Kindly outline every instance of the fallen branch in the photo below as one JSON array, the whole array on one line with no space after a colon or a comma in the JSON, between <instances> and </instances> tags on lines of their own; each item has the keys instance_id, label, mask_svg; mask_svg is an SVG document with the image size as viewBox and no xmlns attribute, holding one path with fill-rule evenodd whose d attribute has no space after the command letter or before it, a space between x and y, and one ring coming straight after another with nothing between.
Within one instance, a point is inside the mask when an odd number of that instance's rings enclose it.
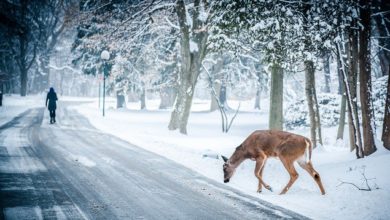
<instances>
[{"instance_id":1,"label":"fallen branch","mask_svg":"<svg viewBox=\"0 0 390 220\"><path fill-rule=\"evenodd\" d=\"M373 190L371 186L370 186L368 182L372 180L377 179L375 178L368 179L365 174L365 167L363 166L360 172L361 176L362 175L364 183L365 183L365 187L360 187L357 185L353 183L349 182L343 181L339 179L340 183L337 187L344 184L352 185L353 186L359 190L364 191L371 191ZM374 189L380 189L374 182Z\"/></svg>"}]
</instances>

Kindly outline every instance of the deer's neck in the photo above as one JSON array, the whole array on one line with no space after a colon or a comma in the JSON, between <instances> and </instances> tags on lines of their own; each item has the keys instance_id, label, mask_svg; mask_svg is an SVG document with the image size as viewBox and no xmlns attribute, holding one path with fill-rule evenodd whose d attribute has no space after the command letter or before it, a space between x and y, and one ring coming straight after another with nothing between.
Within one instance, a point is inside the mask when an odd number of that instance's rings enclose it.
<instances>
[{"instance_id":1,"label":"deer's neck","mask_svg":"<svg viewBox=\"0 0 390 220\"><path fill-rule=\"evenodd\" d=\"M241 150L236 150L233 154L229 160L230 160L230 164L234 167L236 168L237 167L246 159L244 151L240 149Z\"/></svg>"}]
</instances>

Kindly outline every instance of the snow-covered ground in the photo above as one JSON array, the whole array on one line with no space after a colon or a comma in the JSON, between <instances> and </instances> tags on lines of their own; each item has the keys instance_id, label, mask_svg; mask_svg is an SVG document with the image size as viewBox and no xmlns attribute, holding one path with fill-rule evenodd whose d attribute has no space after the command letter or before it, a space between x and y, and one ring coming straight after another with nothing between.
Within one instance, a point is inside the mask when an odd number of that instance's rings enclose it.
<instances>
[{"instance_id":1,"label":"snow-covered ground","mask_svg":"<svg viewBox=\"0 0 390 220\"><path fill-rule=\"evenodd\" d=\"M253 174L254 168L254 161L246 161L238 168L236 173L228 184L246 193L292 210L315 219L390 219L390 215L388 203L390 199L390 179L387 169L390 165L390 152L378 145L378 151L370 157L357 160L354 154L349 152L347 139L343 142L335 142L336 128L323 128L324 146L314 150L312 159L315 168L321 175L327 194L322 197L317 186L310 176L298 166L296 166L300 176L287 194L282 196L278 194L288 181L288 174L280 162L275 159L268 160L264 173L264 180L273 187L274 192L264 191L260 194L256 194L257 180ZM158 110L159 100L151 100L147 102L148 110L138 111L139 103L129 103L127 109L117 110L113 108L115 100L108 97L106 115L103 119L96 99L89 103L71 107L86 116L94 126L103 131L114 135L148 150L164 156L208 177L223 182L222 160L213 158L213 155L225 155L229 157L238 145L254 130L267 128L268 116L266 111L253 111L253 101L241 102L241 110L228 134L221 133L220 117L219 112L208 113L209 102L201 100L194 101L193 109L188 126L189 135L182 135L175 131L169 131L167 127L170 116L170 111ZM6 107L0 108L0 125L26 109L26 103L37 106L43 105L44 98L40 96L24 99L13 96L5 99ZM360 187L366 187L362 173L366 176L372 191L362 191L349 184L341 184L341 181L353 183ZM308 128L292 131L308 136ZM86 100L81 98L60 97L60 100ZM228 102L233 107L238 106L237 102Z\"/></svg>"},{"instance_id":2,"label":"snow-covered ground","mask_svg":"<svg viewBox=\"0 0 390 220\"><path fill-rule=\"evenodd\" d=\"M0 126L6 123L11 119L16 116L29 109L29 108L40 107L44 106L45 104L45 95L32 96L28 96L23 98L20 97L20 95L12 95L4 94L3 97L3 106L0 107Z\"/></svg>"}]
</instances>

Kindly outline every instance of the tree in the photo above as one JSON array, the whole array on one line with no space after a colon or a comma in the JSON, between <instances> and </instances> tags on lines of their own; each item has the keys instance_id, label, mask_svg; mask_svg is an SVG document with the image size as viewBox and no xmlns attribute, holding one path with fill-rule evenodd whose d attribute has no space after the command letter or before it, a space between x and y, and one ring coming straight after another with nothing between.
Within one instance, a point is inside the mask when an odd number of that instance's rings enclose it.
<instances>
[{"instance_id":1,"label":"tree","mask_svg":"<svg viewBox=\"0 0 390 220\"><path fill-rule=\"evenodd\" d=\"M180 58L177 54L178 47L177 43L177 26L170 21L176 17L172 11L174 4L169 2L155 1L150 1L123 1L115 2L93 1L85 1L81 6L81 21L78 27L78 35L75 41L73 50L77 57L72 61L75 65L80 66L85 74L94 75L99 74L100 52L104 49L108 49L115 56L121 56L121 62L116 65L123 66L116 69L122 69L116 72L109 84L110 90L122 88L122 91L115 90L123 95L127 90L136 94L141 101L141 108L146 108L146 93L152 88L160 91L163 95L167 91L171 91L169 97L175 96L175 81L177 73L178 59ZM114 58L113 63L114 68L117 62ZM128 88L122 87L128 84Z\"/></svg>"},{"instance_id":2,"label":"tree","mask_svg":"<svg viewBox=\"0 0 390 220\"><path fill-rule=\"evenodd\" d=\"M202 61L206 54L206 50L208 35L207 26L209 5L206 0L201 1L199 0L195 0L192 12L192 18L191 23L188 23L187 16L187 8L183 0L177 0L175 8L180 29L180 47L181 63L179 77L178 94L168 127L171 130L179 129L181 134L187 134L187 125L192 103L193 96L200 71Z\"/></svg>"},{"instance_id":3,"label":"tree","mask_svg":"<svg viewBox=\"0 0 390 220\"><path fill-rule=\"evenodd\" d=\"M330 90L330 80L331 82L330 73L330 52L326 51L323 56L323 67L324 77L325 81L324 92L328 93L332 92Z\"/></svg>"},{"instance_id":4,"label":"tree","mask_svg":"<svg viewBox=\"0 0 390 220\"><path fill-rule=\"evenodd\" d=\"M385 111L383 125L382 138L383 144L386 149L390 150L390 73L389 74L387 86L387 93L385 107ZM390 72L390 68L389 67L389 72Z\"/></svg>"},{"instance_id":5,"label":"tree","mask_svg":"<svg viewBox=\"0 0 390 220\"><path fill-rule=\"evenodd\" d=\"M271 83L270 102L269 127L270 129L281 130L283 130L283 71L281 67L276 63L273 63L271 69Z\"/></svg>"},{"instance_id":6,"label":"tree","mask_svg":"<svg viewBox=\"0 0 390 220\"><path fill-rule=\"evenodd\" d=\"M58 27L64 20L64 16L65 4L72 1L47 0L41 1L32 1L22 0L20 1L1 1L0 6L1 10L0 17L6 28L9 49L8 54L15 59L20 77L20 93L22 97L27 95L29 78L32 79L29 84L34 85L34 87L41 85L38 91L43 90L46 86L42 86L41 82L43 79L41 74L48 76L37 68L42 65L43 57L49 57L50 55L46 49L54 47L58 33ZM39 79L35 82L31 81L35 78ZM47 77L45 77L46 85L47 85ZM44 63L48 63L47 58ZM14 61L6 60L11 63Z\"/></svg>"},{"instance_id":7,"label":"tree","mask_svg":"<svg viewBox=\"0 0 390 220\"><path fill-rule=\"evenodd\" d=\"M374 128L375 130L373 114L372 102L371 93L372 95L371 81L371 70L370 47L371 25L370 26L371 18L371 1L360 0L360 18L362 27L359 30L359 41L360 45L359 50L359 67L360 89L360 93L362 120L364 144L363 147L364 151L364 155L369 155L376 151L376 148L374 138Z\"/></svg>"},{"instance_id":8,"label":"tree","mask_svg":"<svg viewBox=\"0 0 390 220\"><path fill-rule=\"evenodd\" d=\"M375 22L375 27L373 35L378 41L378 54L380 65L382 71L378 77L388 74L390 63L390 31L389 27L390 19L390 15L388 12L390 9L390 2L385 0L373 0L372 3L373 12L372 17Z\"/></svg>"},{"instance_id":9,"label":"tree","mask_svg":"<svg viewBox=\"0 0 390 220\"><path fill-rule=\"evenodd\" d=\"M346 110L346 101L345 88L343 82L343 78L342 73L343 75L341 68L345 68L344 67L341 62L341 58L339 53L337 53L337 65L338 79L339 85L338 94L342 96L341 98L340 109L340 115L338 128L337 135L336 139L343 139L344 135L345 120Z\"/></svg>"},{"instance_id":10,"label":"tree","mask_svg":"<svg viewBox=\"0 0 390 220\"><path fill-rule=\"evenodd\" d=\"M238 52L250 49L257 52L261 51L261 55L263 62L268 64L271 73L270 79L271 83L270 94L270 105L269 128L283 130L283 83L284 69L292 69L291 66L298 60L297 51L302 51L298 49L301 39L298 34L302 29L302 22L301 17L293 13L298 6L295 2L275 1L241 1L225 0L216 2L213 6L216 12L213 19L216 26L213 35L213 39L219 46L223 44L235 48L239 48ZM229 40L226 36L234 38Z\"/></svg>"}]
</instances>

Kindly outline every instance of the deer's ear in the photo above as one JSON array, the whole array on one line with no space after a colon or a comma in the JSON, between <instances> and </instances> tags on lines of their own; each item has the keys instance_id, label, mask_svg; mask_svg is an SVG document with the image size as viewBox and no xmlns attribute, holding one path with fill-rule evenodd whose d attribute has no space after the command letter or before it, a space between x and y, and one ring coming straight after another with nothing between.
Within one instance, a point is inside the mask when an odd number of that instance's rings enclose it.
<instances>
[{"instance_id":1,"label":"deer's ear","mask_svg":"<svg viewBox=\"0 0 390 220\"><path fill-rule=\"evenodd\" d=\"M226 162L228 161L228 158L222 155L221 156L225 163Z\"/></svg>"}]
</instances>

